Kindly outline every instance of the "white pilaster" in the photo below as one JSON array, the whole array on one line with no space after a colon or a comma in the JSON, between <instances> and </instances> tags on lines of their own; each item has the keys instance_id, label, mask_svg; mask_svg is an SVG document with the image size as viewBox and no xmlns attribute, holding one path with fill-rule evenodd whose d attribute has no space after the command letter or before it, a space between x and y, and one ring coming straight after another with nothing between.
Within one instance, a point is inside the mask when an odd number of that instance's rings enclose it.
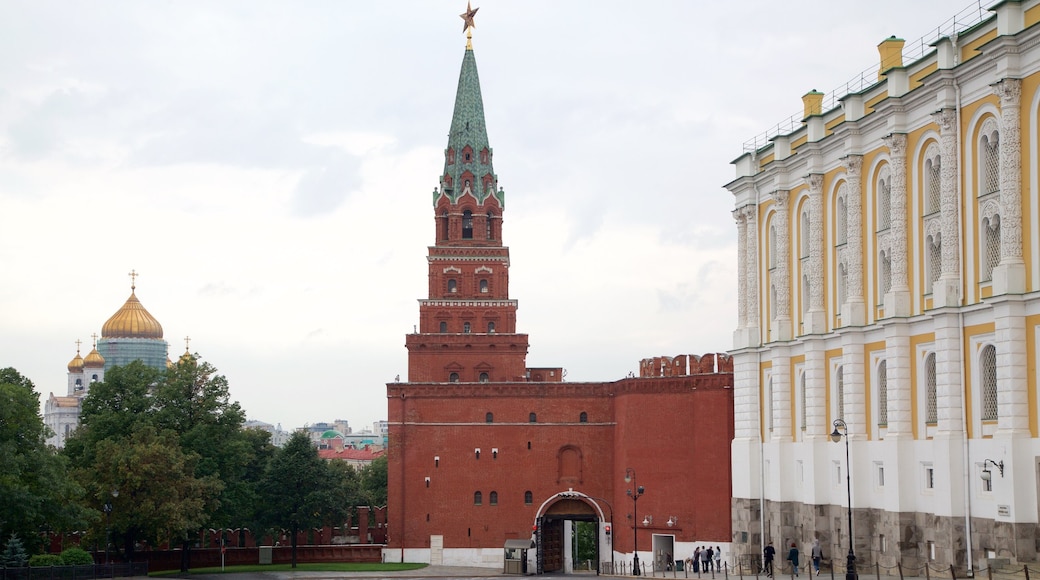
<instances>
[{"instance_id":1,"label":"white pilaster","mask_svg":"<svg viewBox=\"0 0 1040 580\"><path fill-rule=\"evenodd\" d=\"M1021 79L1005 78L994 85L995 92L1001 97L1001 125L999 157L1001 261L994 269L992 275L993 295L1025 293L1025 266L1023 258L1022 237L1021 160L1021 138L1020 117Z\"/></svg>"},{"instance_id":2,"label":"white pilaster","mask_svg":"<svg viewBox=\"0 0 1040 580\"><path fill-rule=\"evenodd\" d=\"M846 303L842 308L842 326L862 326L866 324L866 313L863 284L863 260L862 237L863 233L862 198L862 155L847 155L844 160L847 177L847 238L846 248L849 258L848 264L847 291Z\"/></svg>"},{"instance_id":3,"label":"white pilaster","mask_svg":"<svg viewBox=\"0 0 1040 580\"><path fill-rule=\"evenodd\" d=\"M891 321L885 325L887 382L888 422L886 439L912 438L910 381L910 359L912 355L910 347L910 325L902 321Z\"/></svg>"},{"instance_id":4,"label":"white pilaster","mask_svg":"<svg viewBox=\"0 0 1040 580\"><path fill-rule=\"evenodd\" d=\"M908 317L911 313L911 307L908 280L907 199L907 170L906 159L907 137L901 133L893 133L883 140L890 150L891 172L890 203L890 223L889 234L891 254L891 289L884 297L885 317Z\"/></svg>"}]
</instances>

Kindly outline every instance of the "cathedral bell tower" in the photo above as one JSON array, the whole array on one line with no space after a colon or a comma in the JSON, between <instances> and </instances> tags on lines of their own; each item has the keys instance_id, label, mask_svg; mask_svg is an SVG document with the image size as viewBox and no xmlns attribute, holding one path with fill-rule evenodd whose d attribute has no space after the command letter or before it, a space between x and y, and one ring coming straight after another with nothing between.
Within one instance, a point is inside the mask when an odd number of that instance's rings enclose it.
<instances>
[{"instance_id":1,"label":"cathedral bell tower","mask_svg":"<svg viewBox=\"0 0 1040 580\"><path fill-rule=\"evenodd\" d=\"M418 332L407 336L406 345L409 352L408 382L504 382L525 380L528 335L516 333L517 301L509 299L508 284L509 250L503 243L503 220L505 193L499 186L492 162L493 153L488 141L478 74L471 39L475 10L468 9L463 16L467 42L461 69L439 188L434 190L435 242L428 252L429 298L420 299L420 320Z\"/></svg>"}]
</instances>

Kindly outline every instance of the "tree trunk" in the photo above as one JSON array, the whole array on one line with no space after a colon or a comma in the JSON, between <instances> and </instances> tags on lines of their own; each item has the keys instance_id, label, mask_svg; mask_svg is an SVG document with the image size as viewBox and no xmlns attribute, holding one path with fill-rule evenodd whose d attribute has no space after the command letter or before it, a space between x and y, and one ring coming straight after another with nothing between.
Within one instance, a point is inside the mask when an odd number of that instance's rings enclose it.
<instances>
[{"instance_id":1,"label":"tree trunk","mask_svg":"<svg viewBox=\"0 0 1040 580\"><path fill-rule=\"evenodd\" d=\"M180 572L188 572L190 568L190 548L191 544L189 538L182 539L181 564Z\"/></svg>"},{"instance_id":2,"label":"tree trunk","mask_svg":"<svg viewBox=\"0 0 1040 580\"><path fill-rule=\"evenodd\" d=\"M291 568L295 569L297 566L297 546L298 524L294 522L291 531L292 535L291 540Z\"/></svg>"}]
</instances>

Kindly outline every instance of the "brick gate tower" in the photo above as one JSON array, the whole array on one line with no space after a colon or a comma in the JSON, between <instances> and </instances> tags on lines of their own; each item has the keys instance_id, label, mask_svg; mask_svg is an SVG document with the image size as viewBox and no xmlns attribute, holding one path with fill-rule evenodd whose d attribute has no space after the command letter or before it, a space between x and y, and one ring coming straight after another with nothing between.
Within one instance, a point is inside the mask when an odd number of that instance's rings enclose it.
<instances>
[{"instance_id":1,"label":"brick gate tower","mask_svg":"<svg viewBox=\"0 0 1040 580\"><path fill-rule=\"evenodd\" d=\"M420 321L418 332L407 337L409 382L496 382L524 380L529 336L516 333L517 301L509 298L509 250L503 243L504 191L499 188L492 161L493 153L488 140L479 80L472 44L468 39L460 74L454 109L439 187L432 192L435 211L435 242L428 252L429 297L420 301Z\"/></svg>"},{"instance_id":2,"label":"brick gate tower","mask_svg":"<svg viewBox=\"0 0 1040 580\"><path fill-rule=\"evenodd\" d=\"M527 367L528 335L516 333L517 302L509 296L509 250L503 243L504 194L494 171L473 47L467 40L439 185L433 193L435 243L428 247L428 297L420 299L420 324L407 338L408 380L388 384L387 540L383 560L510 569L516 572L570 572L584 563L615 573L633 570L636 548L648 574L693 554L698 541L724 545L730 540L730 445L733 435L732 367L726 355L656 357L639 362L639 374L609 382L564 382L564 367ZM580 556L571 547L579 529L595 538L595 554ZM624 477L637 473L646 495L635 505ZM468 32L475 9L463 14Z\"/></svg>"}]
</instances>

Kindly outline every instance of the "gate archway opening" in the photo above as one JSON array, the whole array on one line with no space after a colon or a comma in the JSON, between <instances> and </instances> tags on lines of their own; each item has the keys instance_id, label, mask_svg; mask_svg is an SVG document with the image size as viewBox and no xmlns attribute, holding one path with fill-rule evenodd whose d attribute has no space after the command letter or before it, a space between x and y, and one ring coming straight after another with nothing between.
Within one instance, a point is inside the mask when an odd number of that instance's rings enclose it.
<instances>
[{"instance_id":1,"label":"gate archway opening","mask_svg":"<svg viewBox=\"0 0 1040 580\"><path fill-rule=\"evenodd\" d=\"M539 508L534 523L535 537L536 569L538 574L557 572L573 572L580 562L578 554L591 552L591 567L598 575L600 571L600 554L604 548L605 526L610 525L596 500L583 493L570 490L550 496ZM585 534L576 535L575 531L583 528L579 523L590 523L594 531L592 545L588 545L589 540ZM580 542L584 539L586 543L583 547ZM604 549L611 550L608 543Z\"/></svg>"}]
</instances>

